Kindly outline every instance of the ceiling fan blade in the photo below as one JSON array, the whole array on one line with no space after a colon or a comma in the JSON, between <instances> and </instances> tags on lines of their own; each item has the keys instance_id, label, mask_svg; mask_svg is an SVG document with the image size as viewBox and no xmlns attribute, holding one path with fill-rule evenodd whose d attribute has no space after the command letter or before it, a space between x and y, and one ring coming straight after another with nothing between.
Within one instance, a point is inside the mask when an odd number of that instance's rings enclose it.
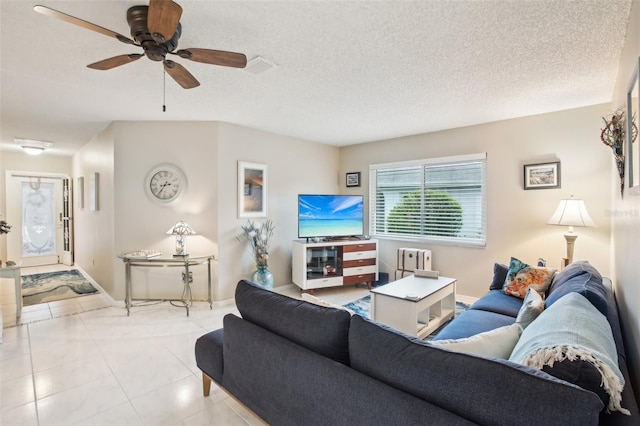
<instances>
[{"instance_id":1,"label":"ceiling fan blade","mask_svg":"<svg viewBox=\"0 0 640 426\"><path fill-rule=\"evenodd\" d=\"M180 20L182 12L182 7L171 0L150 0L149 4L147 21L148 29L152 36L157 42L162 43L172 38L175 32Z\"/></svg>"},{"instance_id":2,"label":"ceiling fan blade","mask_svg":"<svg viewBox=\"0 0 640 426\"><path fill-rule=\"evenodd\" d=\"M164 60L164 67L166 72L181 86L186 89L194 88L200 85L197 79L188 71L181 65L170 60Z\"/></svg>"},{"instance_id":3,"label":"ceiling fan blade","mask_svg":"<svg viewBox=\"0 0 640 426\"><path fill-rule=\"evenodd\" d=\"M123 65L133 62L144 56L144 54L129 54L127 55L121 55L100 61L87 65L88 68L99 70L107 70Z\"/></svg>"},{"instance_id":4,"label":"ceiling fan blade","mask_svg":"<svg viewBox=\"0 0 640 426\"><path fill-rule=\"evenodd\" d=\"M115 38L120 41L127 44L136 44L134 41L127 37L105 28L81 19L41 5L34 6L34 10L39 13L62 20L69 23L94 31L107 36Z\"/></svg>"},{"instance_id":5,"label":"ceiling fan blade","mask_svg":"<svg viewBox=\"0 0 640 426\"><path fill-rule=\"evenodd\" d=\"M198 62L216 65L240 68L245 68L247 61L245 54L217 50L194 48L190 48L188 49L179 50L175 53L183 58Z\"/></svg>"}]
</instances>

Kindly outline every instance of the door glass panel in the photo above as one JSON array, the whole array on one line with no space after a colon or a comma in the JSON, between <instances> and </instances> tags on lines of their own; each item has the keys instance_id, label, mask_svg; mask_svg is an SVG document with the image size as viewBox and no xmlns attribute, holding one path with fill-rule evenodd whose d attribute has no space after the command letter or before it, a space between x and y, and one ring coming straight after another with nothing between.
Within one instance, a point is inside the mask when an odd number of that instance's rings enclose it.
<instances>
[{"instance_id":1,"label":"door glass panel","mask_svg":"<svg viewBox=\"0 0 640 426\"><path fill-rule=\"evenodd\" d=\"M22 182L22 194L23 206L22 210L23 220L22 226L23 248L23 257L46 255L56 255L55 202L55 187L53 183L41 183L39 178L38 181Z\"/></svg>"}]
</instances>

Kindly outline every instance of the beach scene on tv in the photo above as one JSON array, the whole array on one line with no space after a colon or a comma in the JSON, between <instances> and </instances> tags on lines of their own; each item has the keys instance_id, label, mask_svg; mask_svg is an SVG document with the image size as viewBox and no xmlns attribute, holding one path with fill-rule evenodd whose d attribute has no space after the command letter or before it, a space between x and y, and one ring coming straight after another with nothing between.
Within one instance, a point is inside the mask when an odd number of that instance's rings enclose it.
<instances>
[{"instance_id":1,"label":"beach scene on tv","mask_svg":"<svg viewBox=\"0 0 640 426\"><path fill-rule=\"evenodd\" d=\"M363 196L333 195L299 195L299 238L324 237L346 237L363 235Z\"/></svg>"}]
</instances>

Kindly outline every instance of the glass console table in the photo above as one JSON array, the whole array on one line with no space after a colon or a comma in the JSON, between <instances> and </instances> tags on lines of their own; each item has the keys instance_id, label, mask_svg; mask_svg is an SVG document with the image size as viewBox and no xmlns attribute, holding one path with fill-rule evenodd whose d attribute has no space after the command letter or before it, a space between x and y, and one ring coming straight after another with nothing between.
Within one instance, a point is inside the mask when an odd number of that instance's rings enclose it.
<instances>
[{"instance_id":1,"label":"glass console table","mask_svg":"<svg viewBox=\"0 0 640 426\"><path fill-rule=\"evenodd\" d=\"M187 317L189 315L189 311L193 301L191 291L191 280L190 268L199 265L207 265L207 270L208 302L212 310L212 289L211 264L214 258L214 255L200 256L176 257L168 256L146 257L133 257L125 255L117 256L122 259L125 264L126 287L125 304L128 317L130 314L130 309L133 305L131 292L132 290L131 267L183 267L182 279L184 288L181 299L144 299L149 302L153 300L160 301L179 302L177 306L186 308Z\"/></svg>"}]
</instances>

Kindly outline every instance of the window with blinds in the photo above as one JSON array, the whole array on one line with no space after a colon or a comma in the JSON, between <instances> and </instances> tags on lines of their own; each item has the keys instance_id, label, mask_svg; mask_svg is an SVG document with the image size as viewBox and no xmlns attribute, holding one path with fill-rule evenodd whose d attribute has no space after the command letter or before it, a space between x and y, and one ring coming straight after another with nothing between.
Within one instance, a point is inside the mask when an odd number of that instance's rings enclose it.
<instances>
[{"instance_id":1,"label":"window with blinds","mask_svg":"<svg viewBox=\"0 0 640 426\"><path fill-rule=\"evenodd\" d=\"M370 235L378 237L395 237L401 239L416 239L484 246L486 242L486 153L469 155L421 160L398 163L377 164L370 166Z\"/></svg>"}]
</instances>

